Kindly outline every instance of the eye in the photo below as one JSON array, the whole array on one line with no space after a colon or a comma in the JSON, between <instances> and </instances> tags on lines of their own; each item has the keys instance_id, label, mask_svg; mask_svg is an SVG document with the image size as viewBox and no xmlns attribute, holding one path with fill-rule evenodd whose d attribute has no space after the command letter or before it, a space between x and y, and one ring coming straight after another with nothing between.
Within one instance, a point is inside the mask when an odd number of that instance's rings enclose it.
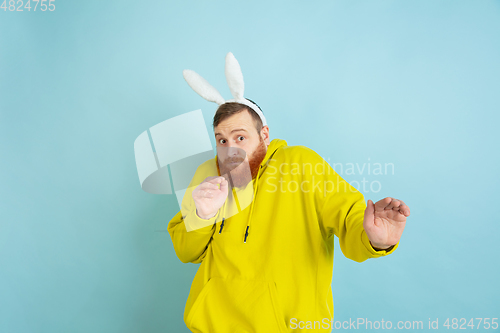
<instances>
[{"instance_id":1,"label":"eye","mask_svg":"<svg viewBox=\"0 0 500 333\"><path fill-rule=\"evenodd\" d=\"M240 141L241 141L245 138L243 136L239 136L238 139Z\"/></svg>"},{"instance_id":2,"label":"eye","mask_svg":"<svg viewBox=\"0 0 500 333\"><path fill-rule=\"evenodd\" d=\"M226 139L220 139L219 142L220 144L224 144L225 140Z\"/></svg>"}]
</instances>

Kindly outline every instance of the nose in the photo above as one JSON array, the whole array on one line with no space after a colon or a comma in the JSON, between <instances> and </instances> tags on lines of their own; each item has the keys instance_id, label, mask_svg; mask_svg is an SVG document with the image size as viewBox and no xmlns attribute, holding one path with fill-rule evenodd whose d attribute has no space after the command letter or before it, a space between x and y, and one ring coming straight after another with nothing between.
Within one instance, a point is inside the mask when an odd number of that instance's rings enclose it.
<instances>
[{"instance_id":1,"label":"nose","mask_svg":"<svg viewBox=\"0 0 500 333\"><path fill-rule=\"evenodd\" d=\"M238 149L234 143L233 144L229 144L227 148L227 153L229 156L233 156L238 155L238 153L239 147Z\"/></svg>"},{"instance_id":2,"label":"nose","mask_svg":"<svg viewBox=\"0 0 500 333\"><path fill-rule=\"evenodd\" d=\"M227 149L228 158L229 157L235 157L239 155L241 149L238 148L233 146L229 146Z\"/></svg>"},{"instance_id":3,"label":"nose","mask_svg":"<svg viewBox=\"0 0 500 333\"><path fill-rule=\"evenodd\" d=\"M229 162L240 162L244 160L246 156L246 152L242 149L238 147L236 147L236 143L229 143L229 141L226 147L218 147L217 149L220 160L224 163Z\"/></svg>"},{"instance_id":4,"label":"nose","mask_svg":"<svg viewBox=\"0 0 500 333\"><path fill-rule=\"evenodd\" d=\"M242 149L238 147L238 145L235 140L228 140L227 145L227 151L228 157L236 157L242 155L244 155L244 153Z\"/></svg>"}]
</instances>

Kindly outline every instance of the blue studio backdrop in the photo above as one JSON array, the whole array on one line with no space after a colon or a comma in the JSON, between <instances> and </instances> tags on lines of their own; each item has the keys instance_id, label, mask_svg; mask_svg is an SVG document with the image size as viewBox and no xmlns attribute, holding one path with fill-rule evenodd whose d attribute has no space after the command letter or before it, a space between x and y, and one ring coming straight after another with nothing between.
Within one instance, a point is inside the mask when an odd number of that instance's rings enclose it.
<instances>
[{"instance_id":1,"label":"blue studio backdrop","mask_svg":"<svg viewBox=\"0 0 500 333\"><path fill-rule=\"evenodd\" d=\"M141 190L134 155L134 140L148 128L175 116L201 108L213 147L212 117L217 107L195 94L182 78L182 69L194 69L216 87L226 99L231 97L224 76L224 56L232 51L243 69L247 96L261 106L269 124L271 138L285 139L289 145L304 145L316 151L347 180L375 202L389 195L404 200L412 209L398 249L389 256L358 263L345 259L336 243L333 285L336 323L359 320L403 322L423 321L423 331L431 331L428 324L438 320L438 331L455 331L462 321L477 318L467 330L493 332L492 318L500 318L498 245L499 221L498 136L500 71L500 2L491 0L355 1L72 1L52 0L50 10L32 1L30 10L14 1L0 1L0 172L0 332L153 332L188 332L182 319L185 302L198 265L181 263L176 256L166 226L179 209L175 195L154 195Z\"/></svg>"}]
</instances>

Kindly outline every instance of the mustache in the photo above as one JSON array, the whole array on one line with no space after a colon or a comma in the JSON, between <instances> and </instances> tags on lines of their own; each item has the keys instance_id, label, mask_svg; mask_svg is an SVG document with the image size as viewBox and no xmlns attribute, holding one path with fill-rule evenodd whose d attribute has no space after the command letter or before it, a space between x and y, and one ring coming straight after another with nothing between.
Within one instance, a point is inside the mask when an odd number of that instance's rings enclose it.
<instances>
[{"instance_id":1,"label":"mustache","mask_svg":"<svg viewBox=\"0 0 500 333\"><path fill-rule=\"evenodd\" d=\"M229 158L225 160L224 159L224 164L237 163L242 163L244 160L244 158Z\"/></svg>"}]
</instances>

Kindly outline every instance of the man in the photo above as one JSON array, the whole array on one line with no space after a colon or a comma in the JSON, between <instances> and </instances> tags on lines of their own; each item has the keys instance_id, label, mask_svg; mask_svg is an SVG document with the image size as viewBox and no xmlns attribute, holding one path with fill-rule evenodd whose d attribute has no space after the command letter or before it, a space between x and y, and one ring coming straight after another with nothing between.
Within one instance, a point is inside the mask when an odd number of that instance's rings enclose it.
<instances>
[{"instance_id":1,"label":"man","mask_svg":"<svg viewBox=\"0 0 500 333\"><path fill-rule=\"evenodd\" d=\"M362 194L343 180L316 152L304 146L288 146L285 140L275 139L270 142L269 127L248 103L221 103L214 117L214 129L218 155L214 159L203 163L197 170L185 195L181 211L173 217L168 226L176 253L182 262L201 263L193 282L184 313L184 320L190 331L224 333L247 332L330 332L333 313L333 300L331 288L333 265L334 234L338 237L342 251L346 257L358 262L390 254L397 248L410 210L401 200L386 198L374 203L369 199L367 206ZM294 322L313 322L315 327L293 326Z\"/></svg>"}]
</instances>

